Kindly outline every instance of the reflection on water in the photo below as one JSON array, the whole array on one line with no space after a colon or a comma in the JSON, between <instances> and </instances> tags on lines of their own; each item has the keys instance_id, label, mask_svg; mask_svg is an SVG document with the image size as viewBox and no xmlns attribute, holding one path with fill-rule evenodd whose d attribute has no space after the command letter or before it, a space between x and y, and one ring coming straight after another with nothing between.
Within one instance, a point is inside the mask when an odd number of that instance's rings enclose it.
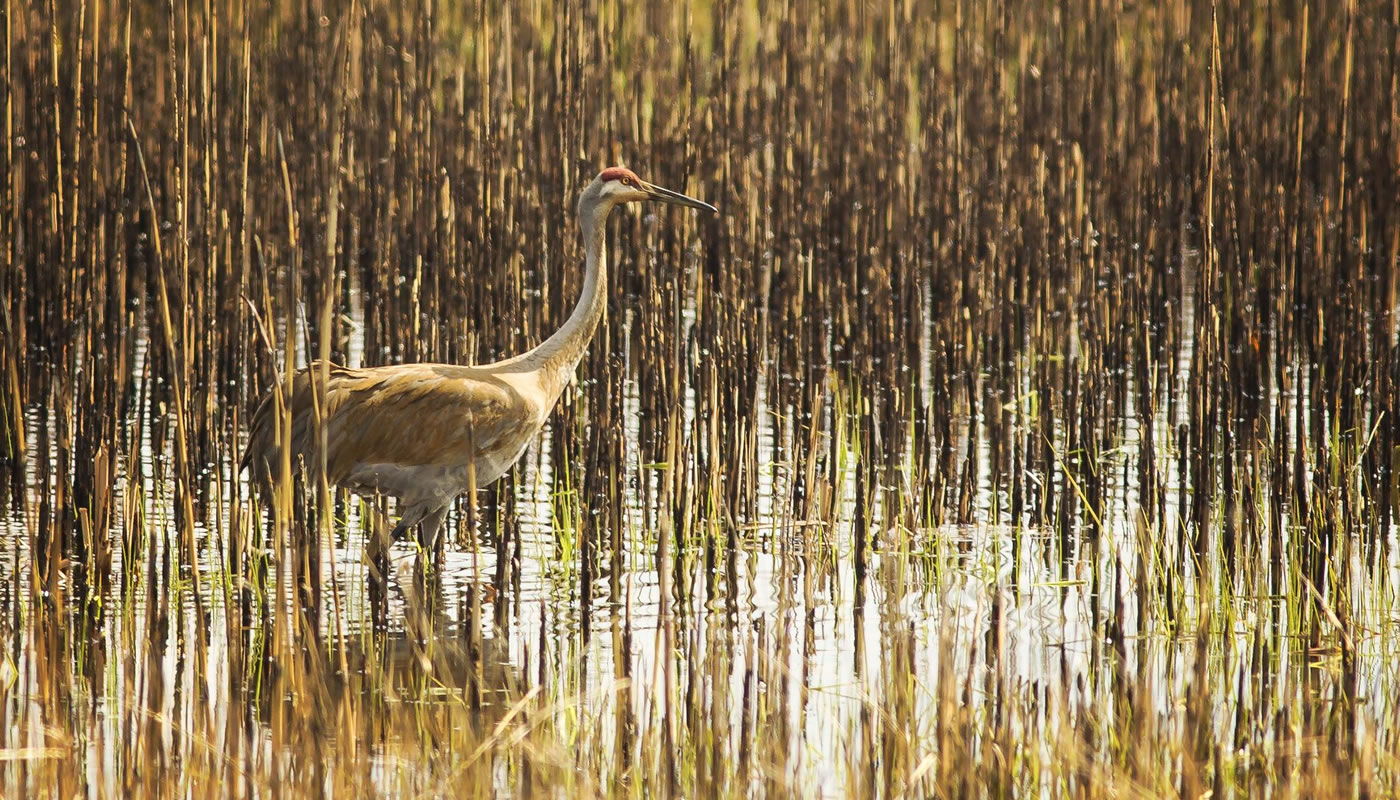
<instances>
[{"instance_id":1,"label":"reflection on water","mask_svg":"<svg viewBox=\"0 0 1400 800\"><path fill-rule=\"evenodd\" d=\"M71 619L81 633L70 638L52 625L42 601L25 612L32 519L11 517L0 533L21 545L0 583L8 657L2 666L5 722L22 728L20 757L37 765L77 759L82 782L112 794L182 782L202 769L254 788L287 780L297 786L438 794L480 785L596 787L589 777L559 778L583 765L619 774L686 775L695 787L725 772L696 763L661 765L648 742L675 749L681 758L747 766L752 781L799 785L826 796L843 796L891 758L948 752L949 713L967 715L968 748L996 747L996 736L1013 735L1021 764L1055 763L1070 737L1090 764L1112 750L1092 738L1129 723L1164 733L1188 724L1238 748L1278 749L1292 730L1327 732L1314 703L1355 697L1356 731L1385 729L1398 678L1390 621L1400 613L1389 587L1400 577L1393 547L1374 555L1352 550L1350 596L1327 598L1363 635L1338 641L1305 639L1292 595L1313 587L1273 582L1292 573L1284 543L1237 556L1257 569L1211 560L1169 568L1151 560L1171 557L1158 538L1182 526L1177 511L1186 498L1174 469L1160 471L1166 517L1154 521L1139 505L1139 420L1121 420L1121 439L1097 464L1110 502L1062 529L1007 521L1005 491L978 479L973 524L904 528L898 475L886 476L864 542L854 526L857 475L849 464L836 473L837 515L833 525L790 515L794 478L791 430L772 431L773 415L760 413L756 514L744 521L704 519L705 530L666 556L670 598L662 594L655 487L632 493L619 551L600 553L586 577L568 493L554 490L546 435L515 476L511 579L502 584L494 538L487 534L450 546L436 572L410 544L389 551L388 630L375 632L367 505L346 502L324 549L320 614L299 613L271 572L268 595L288 603L284 612L245 618L228 561L228 530L241 523L226 507L198 530L200 579L170 567L176 542L159 465L149 463L140 496L129 490L115 539L142 549L114 554L117 583ZM991 459L982 421L963 419L958 434ZM1218 576L1232 570L1244 578L1222 596ZM1172 433L1163 411L1152 421L1159 442ZM656 471L633 467L635 481L657 483Z\"/></svg>"}]
</instances>

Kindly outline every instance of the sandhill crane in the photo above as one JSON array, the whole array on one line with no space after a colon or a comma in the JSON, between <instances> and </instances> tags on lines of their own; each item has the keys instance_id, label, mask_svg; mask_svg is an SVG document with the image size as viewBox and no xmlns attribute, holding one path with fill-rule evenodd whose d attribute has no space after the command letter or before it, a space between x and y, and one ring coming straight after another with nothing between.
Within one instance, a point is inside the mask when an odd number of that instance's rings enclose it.
<instances>
[{"instance_id":1,"label":"sandhill crane","mask_svg":"<svg viewBox=\"0 0 1400 800\"><path fill-rule=\"evenodd\" d=\"M566 323L549 338L525 353L493 364L470 366L436 363L419 363L354 369L326 364L325 407L319 415L313 414L313 381L320 381L320 362L298 371L293 380L290 435L292 464L304 459L310 481L320 477L316 457L317 415L325 424L325 476L328 482L362 494L395 496L401 500L402 515L392 535L397 539L421 522L424 543L431 547L451 502L468 490L470 468L477 487L493 483L515 463L542 426L574 373L604 311L607 278L606 221L613 207L630 202L653 200L717 212L712 205L643 181L627 167L613 167L602 171L582 192L576 208L585 244L586 269L581 296ZM274 388L263 398L253 418L248 445L240 463L266 491L280 468L282 452Z\"/></svg>"}]
</instances>

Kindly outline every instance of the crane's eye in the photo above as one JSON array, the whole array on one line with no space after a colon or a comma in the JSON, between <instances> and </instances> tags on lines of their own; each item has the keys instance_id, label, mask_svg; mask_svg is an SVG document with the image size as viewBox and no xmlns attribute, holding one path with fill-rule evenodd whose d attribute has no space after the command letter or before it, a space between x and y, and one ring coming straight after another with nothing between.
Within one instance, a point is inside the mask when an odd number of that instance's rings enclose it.
<instances>
[{"instance_id":1,"label":"crane's eye","mask_svg":"<svg viewBox=\"0 0 1400 800\"><path fill-rule=\"evenodd\" d=\"M632 178L624 176L620 179L622 184L628 186L632 185Z\"/></svg>"}]
</instances>

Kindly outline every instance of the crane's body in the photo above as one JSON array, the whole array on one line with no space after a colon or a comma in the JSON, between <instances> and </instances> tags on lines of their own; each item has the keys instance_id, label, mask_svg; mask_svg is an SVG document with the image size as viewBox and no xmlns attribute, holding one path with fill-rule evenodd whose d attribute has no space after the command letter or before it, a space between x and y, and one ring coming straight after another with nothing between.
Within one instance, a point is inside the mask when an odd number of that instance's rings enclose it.
<instances>
[{"instance_id":1,"label":"crane's body","mask_svg":"<svg viewBox=\"0 0 1400 800\"><path fill-rule=\"evenodd\" d=\"M538 346L513 358L481 366L420 363L354 369L314 362L294 375L291 402L290 451L293 463L304 461L313 479L318 478L317 435L321 423L325 431L325 477L329 483L361 493L399 497L403 515L395 530L396 537L422 522L425 542L432 543L451 503L472 486L487 486L509 470L541 429L580 361L604 312L606 301L606 220L612 208L627 201L656 200L716 211L704 202L646 183L624 167L605 169L581 194L577 209L585 241L586 269L581 298L564 326ZM276 389L265 396L254 416L241 469L250 469L260 484L269 488L281 462L282 450ZM314 385L325 374L324 408L317 415Z\"/></svg>"}]
</instances>

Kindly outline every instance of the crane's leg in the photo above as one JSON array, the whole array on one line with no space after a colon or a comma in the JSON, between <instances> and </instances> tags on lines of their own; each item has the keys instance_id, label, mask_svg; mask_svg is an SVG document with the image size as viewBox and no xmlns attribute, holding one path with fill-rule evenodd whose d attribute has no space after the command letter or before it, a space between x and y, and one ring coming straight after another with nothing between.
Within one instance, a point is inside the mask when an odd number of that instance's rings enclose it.
<instances>
[{"instance_id":1,"label":"crane's leg","mask_svg":"<svg viewBox=\"0 0 1400 800\"><path fill-rule=\"evenodd\" d=\"M449 505L445 505L425 515L422 521L422 535L421 542L425 550L429 552L435 552L439 531L447 513Z\"/></svg>"},{"instance_id":2,"label":"crane's leg","mask_svg":"<svg viewBox=\"0 0 1400 800\"><path fill-rule=\"evenodd\" d=\"M404 541L413 527L421 522L431 513L431 509L424 505L416 503L406 507L400 520L391 533L391 540L396 541Z\"/></svg>"},{"instance_id":3,"label":"crane's leg","mask_svg":"<svg viewBox=\"0 0 1400 800\"><path fill-rule=\"evenodd\" d=\"M413 587L421 601L417 606L421 611L429 613L441 608L443 603L441 576L439 569L442 562L442 542L438 534L448 509L447 504L427 512L422 518L419 539L420 547L415 563ZM419 616L420 631L430 631L426 616ZM406 610L405 623L410 626L412 621Z\"/></svg>"},{"instance_id":4,"label":"crane's leg","mask_svg":"<svg viewBox=\"0 0 1400 800\"><path fill-rule=\"evenodd\" d=\"M372 624L375 631L380 632L387 630L389 558L390 539L388 537L389 516L382 497L371 500L374 509L370 517L371 526L366 549L366 557L368 564L368 590Z\"/></svg>"},{"instance_id":5,"label":"crane's leg","mask_svg":"<svg viewBox=\"0 0 1400 800\"><path fill-rule=\"evenodd\" d=\"M425 549L432 550L435 546L438 532L450 506L451 503L436 507L420 504L414 504L406 509L400 521L393 530L391 536L394 541L401 541L407 538L414 525L422 524L422 535L419 540Z\"/></svg>"}]
</instances>

